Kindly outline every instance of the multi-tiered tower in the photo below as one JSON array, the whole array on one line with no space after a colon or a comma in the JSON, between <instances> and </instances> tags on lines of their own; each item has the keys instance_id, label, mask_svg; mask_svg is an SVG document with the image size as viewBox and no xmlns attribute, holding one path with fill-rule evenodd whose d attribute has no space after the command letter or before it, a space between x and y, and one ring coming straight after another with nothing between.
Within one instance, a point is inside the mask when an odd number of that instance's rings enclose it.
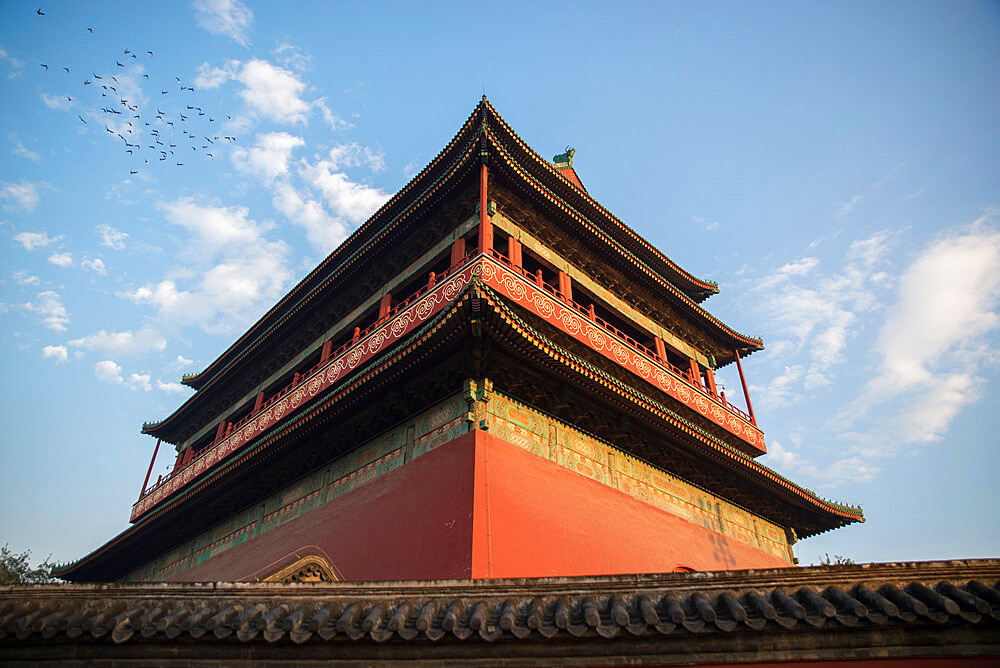
<instances>
[{"instance_id":1,"label":"multi-tiered tower","mask_svg":"<svg viewBox=\"0 0 1000 668\"><path fill-rule=\"evenodd\" d=\"M684 271L591 198L572 167L572 150L549 163L522 142L484 97L448 147L203 372L183 379L198 392L166 419L143 427L142 431L177 447L177 462L170 476L144 489L131 514L132 528L59 573L70 580L333 580L511 577L726 569L791 565L794 540L862 520L861 510L825 501L754 461L766 448L747 396L745 413L717 389L713 371L762 348L762 342L731 329L698 305L718 288Z\"/></svg>"}]
</instances>

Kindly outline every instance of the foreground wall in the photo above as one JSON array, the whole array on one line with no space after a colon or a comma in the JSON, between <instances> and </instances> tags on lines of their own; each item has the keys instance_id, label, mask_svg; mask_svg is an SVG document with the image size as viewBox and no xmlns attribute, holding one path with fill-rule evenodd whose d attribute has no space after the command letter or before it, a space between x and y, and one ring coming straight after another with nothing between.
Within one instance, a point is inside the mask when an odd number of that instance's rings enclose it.
<instances>
[{"instance_id":1,"label":"foreground wall","mask_svg":"<svg viewBox=\"0 0 1000 668\"><path fill-rule=\"evenodd\" d=\"M981 560L696 573L515 580L461 580L316 584L249 583L124 585L55 585L0 587L0 664L28 666L75 665L359 665L534 665L778 665L791 662L822 666L860 665L866 668L919 666L992 666L1000 660L1000 560Z\"/></svg>"}]
</instances>

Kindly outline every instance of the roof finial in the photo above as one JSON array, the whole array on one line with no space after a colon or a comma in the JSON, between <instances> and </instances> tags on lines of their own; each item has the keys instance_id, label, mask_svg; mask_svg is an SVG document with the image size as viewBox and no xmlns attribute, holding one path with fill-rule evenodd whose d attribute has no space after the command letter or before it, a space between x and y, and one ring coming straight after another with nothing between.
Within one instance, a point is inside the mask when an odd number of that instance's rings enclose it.
<instances>
[{"instance_id":1,"label":"roof finial","mask_svg":"<svg viewBox=\"0 0 1000 668\"><path fill-rule=\"evenodd\" d=\"M566 145L566 151L553 157L553 163L557 165L565 165L572 166L573 157L575 153L575 148Z\"/></svg>"}]
</instances>

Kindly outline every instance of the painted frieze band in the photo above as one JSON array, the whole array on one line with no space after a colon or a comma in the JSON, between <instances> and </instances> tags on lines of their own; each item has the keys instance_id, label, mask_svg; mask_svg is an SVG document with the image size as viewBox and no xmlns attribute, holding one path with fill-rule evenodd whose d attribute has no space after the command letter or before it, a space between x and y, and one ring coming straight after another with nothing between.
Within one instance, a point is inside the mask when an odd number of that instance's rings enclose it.
<instances>
[{"instance_id":1,"label":"painted frieze band","mask_svg":"<svg viewBox=\"0 0 1000 668\"><path fill-rule=\"evenodd\" d=\"M574 309L565 306L517 273L511 271L492 258L484 258L482 274L483 282L517 304L533 313L617 364L621 365L762 452L765 448L763 433L751 424L729 411L653 360L630 346Z\"/></svg>"}]
</instances>

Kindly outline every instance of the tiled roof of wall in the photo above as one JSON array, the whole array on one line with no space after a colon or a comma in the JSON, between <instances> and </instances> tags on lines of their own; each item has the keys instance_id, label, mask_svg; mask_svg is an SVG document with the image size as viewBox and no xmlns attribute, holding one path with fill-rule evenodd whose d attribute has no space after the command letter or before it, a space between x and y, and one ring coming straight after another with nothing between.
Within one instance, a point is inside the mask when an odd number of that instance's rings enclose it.
<instances>
[{"instance_id":1,"label":"tiled roof of wall","mask_svg":"<svg viewBox=\"0 0 1000 668\"><path fill-rule=\"evenodd\" d=\"M559 639L579 642L617 637L779 633L789 629L808 630L877 629L950 625L995 632L1000 628L1000 560L981 560L714 572L566 578L299 584L247 583L132 585L61 585L0 587L0 657L8 643L21 641L139 643L170 640L203 643L222 641L250 644L326 642L373 643L454 640L470 643Z\"/></svg>"}]
</instances>

